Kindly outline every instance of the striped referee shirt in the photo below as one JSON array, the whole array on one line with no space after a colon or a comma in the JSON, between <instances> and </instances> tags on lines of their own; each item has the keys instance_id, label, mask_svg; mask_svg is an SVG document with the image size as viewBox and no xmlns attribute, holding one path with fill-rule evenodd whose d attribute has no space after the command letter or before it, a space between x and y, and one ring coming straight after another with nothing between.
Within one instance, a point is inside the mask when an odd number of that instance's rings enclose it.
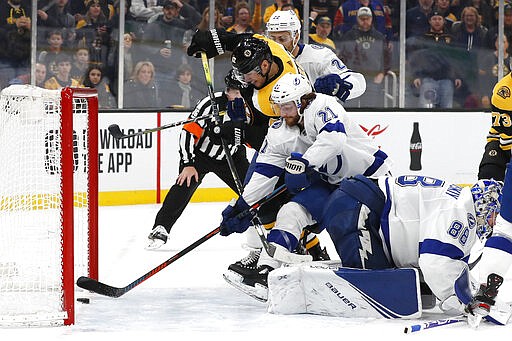
<instances>
[{"instance_id":1,"label":"striped referee shirt","mask_svg":"<svg viewBox=\"0 0 512 341\"><path fill-rule=\"evenodd\" d=\"M225 159L225 154L219 140L210 138L211 131L214 124L214 117L211 118L185 124L182 129L179 140L179 153L182 166L193 166L195 161L195 156L198 151L211 158L220 161ZM208 96L199 101L188 118L192 119L207 115L213 115L210 97ZM227 114L225 116L227 102L228 100L226 96L223 92L215 92L215 100L219 107L219 112L224 121L230 120ZM236 152L238 147L230 145L228 147L232 155Z\"/></svg>"}]
</instances>

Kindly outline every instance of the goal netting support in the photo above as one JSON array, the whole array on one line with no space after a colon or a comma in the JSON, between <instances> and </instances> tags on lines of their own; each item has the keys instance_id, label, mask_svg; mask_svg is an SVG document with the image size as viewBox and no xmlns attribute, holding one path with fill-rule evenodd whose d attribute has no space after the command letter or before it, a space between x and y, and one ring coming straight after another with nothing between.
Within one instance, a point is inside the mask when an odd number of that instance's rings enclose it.
<instances>
[{"instance_id":1,"label":"goal netting support","mask_svg":"<svg viewBox=\"0 0 512 341\"><path fill-rule=\"evenodd\" d=\"M75 281L81 274L98 279L98 211L98 128L97 124L98 104L96 90L84 88L65 88L61 90L48 90L26 85L14 85L2 90L0 99L0 326L67 325L73 324L75 319Z\"/></svg>"}]
</instances>

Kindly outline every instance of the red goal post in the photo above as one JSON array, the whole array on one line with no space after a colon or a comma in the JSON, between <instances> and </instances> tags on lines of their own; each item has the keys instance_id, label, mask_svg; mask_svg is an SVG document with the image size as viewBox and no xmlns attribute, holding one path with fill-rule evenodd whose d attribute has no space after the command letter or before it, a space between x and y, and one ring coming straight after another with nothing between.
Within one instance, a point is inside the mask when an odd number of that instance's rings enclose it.
<instances>
[{"instance_id":1,"label":"red goal post","mask_svg":"<svg viewBox=\"0 0 512 341\"><path fill-rule=\"evenodd\" d=\"M48 90L26 85L14 85L2 90L0 97L0 160L4 161L0 168L0 251L0 325L69 325L75 322L75 282L77 277L85 274L93 278L98 278L98 104L96 90L85 88L65 88L61 90Z\"/></svg>"}]
</instances>

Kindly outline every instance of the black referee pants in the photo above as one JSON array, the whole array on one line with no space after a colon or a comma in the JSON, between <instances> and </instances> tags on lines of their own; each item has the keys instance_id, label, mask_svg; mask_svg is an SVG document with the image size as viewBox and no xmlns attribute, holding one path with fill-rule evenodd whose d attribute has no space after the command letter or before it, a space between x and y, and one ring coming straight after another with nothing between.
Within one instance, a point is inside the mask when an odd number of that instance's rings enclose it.
<instances>
[{"instance_id":1,"label":"black referee pants","mask_svg":"<svg viewBox=\"0 0 512 341\"><path fill-rule=\"evenodd\" d=\"M215 174L228 186L236 193L239 194L229 166L227 160L215 160L198 151L195 157L195 167L198 173L198 177L199 181L192 180L188 188L186 182L182 185L174 184L170 189L166 196L162 205L155 218L154 227L161 225L169 232L188 204L191 198L201 183L206 174L211 172ZM233 159L237 173L241 182L244 179L249 165L246 155L245 147L242 146L233 156ZM179 172L184 168L180 167Z\"/></svg>"}]
</instances>

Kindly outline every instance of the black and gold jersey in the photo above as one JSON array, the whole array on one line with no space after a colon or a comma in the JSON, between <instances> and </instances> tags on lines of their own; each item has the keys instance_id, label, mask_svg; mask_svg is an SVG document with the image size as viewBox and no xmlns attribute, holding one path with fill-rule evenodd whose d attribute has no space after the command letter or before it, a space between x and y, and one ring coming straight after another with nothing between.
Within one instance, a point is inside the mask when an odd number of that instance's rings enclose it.
<instances>
[{"instance_id":1,"label":"black and gold jersey","mask_svg":"<svg viewBox=\"0 0 512 341\"><path fill-rule=\"evenodd\" d=\"M511 95L512 89L512 73L509 73L498 82L494 87L491 99L492 119L492 124L487 139L488 142L495 141L499 141L501 150L512 150L512 99Z\"/></svg>"},{"instance_id":2,"label":"black and gold jersey","mask_svg":"<svg viewBox=\"0 0 512 341\"><path fill-rule=\"evenodd\" d=\"M246 88L241 90L242 95L251 111L251 120L250 125L246 131L246 141L250 147L259 150L266 135L269 126L274 120L280 117L273 112L270 103L270 95L275 84L284 74L291 73L298 74L296 73L306 74L295 61L292 55L280 44L259 34L252 35L259 39L266 41L272 53L273 61L278 67L278 71L273 77L269 78L262 87L256 88L250 85Z\"/></svg>"}]
</instances>

